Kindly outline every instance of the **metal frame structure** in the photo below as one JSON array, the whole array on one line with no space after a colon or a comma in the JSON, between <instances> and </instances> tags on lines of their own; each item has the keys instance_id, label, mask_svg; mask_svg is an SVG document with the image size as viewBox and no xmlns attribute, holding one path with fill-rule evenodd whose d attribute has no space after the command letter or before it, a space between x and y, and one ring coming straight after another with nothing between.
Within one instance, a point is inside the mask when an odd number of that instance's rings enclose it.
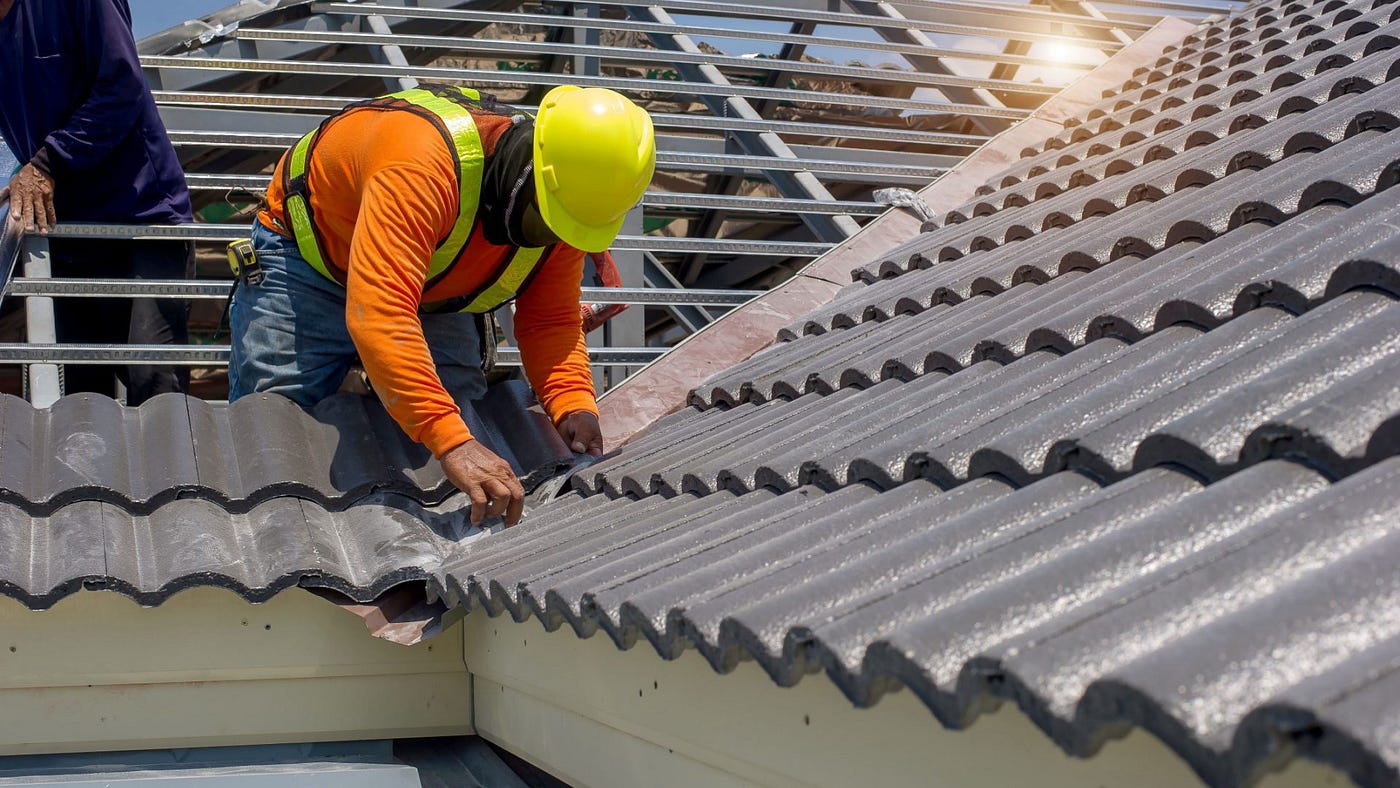
<instances>
[{"instance_id":1,"label":"metal frame structure","mask_svg":"<svg viewBox=\"0 0 1400 788\"><path fill-rule=\"evenodd\" d=\"M876 187L925 185L1033 110L1070 80L1152 27L1165 13L1196 18L1230 10L1229 0L1124 0L1101 6L1082 0L985 0L761 0L743 5L703 0L667 0L647 6L620 0L267 0L237 5L139 42L147 77L186 169L203 224L181 227L61 226L57 236L196 240L204 251L206 275L218 276L217 244L246 234L252 209L280 152L327 115L349 102L429 81L472 84L530 112L548 87L564 82L617 88L650 108L658 129L658 177L613 247L627 290L586 296L595 303L636 303L591 339L610 383L755 293L779 283L884 210L870 196ZM47 280L42 240L6 238L0 254L18 258L25 275L10 282L8 295L28 301L30 348L0 344L0 363L30 363L30 393L43 401L62 380L56 364L134 358L217 365L226 352L219 348L60 348L52 343L52 298L171 294L211 302L222 298L228 283L126 283Z\"/></svg>"}]
</instances>

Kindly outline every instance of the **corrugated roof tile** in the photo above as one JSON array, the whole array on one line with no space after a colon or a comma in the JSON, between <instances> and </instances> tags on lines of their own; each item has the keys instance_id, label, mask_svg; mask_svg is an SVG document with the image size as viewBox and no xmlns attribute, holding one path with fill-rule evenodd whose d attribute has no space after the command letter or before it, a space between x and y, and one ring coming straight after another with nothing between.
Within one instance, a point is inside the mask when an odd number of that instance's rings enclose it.
<instances>
[{"instance_id":1,"label":"corrugated roof tile","mask_svg":"<svg viewBox=\"0 0 1400 788\"><path fill-rule=\"evenodd\" d=\"M827 306L781 333L777 344L697 387L689 406L573 479L574 492L445 567L438 580L451 598L589 634L601 629L625 648L644 638L667 658L694 647L721 671L751 657L782 685L822 668L855 703L870 704L896 683L911 687L946 725L964 726L997 699L1011 699L1069 752L1086 755L1125 723L1148 727L1214 785L1247 785L1284 750L1330 761L1369 785L1396 781L1399 695L1360 704L1372 682L1393 682L1400 659L1390 576L1400 442L1400 248L1396 226L1400 141L1395 135L1394 4L1330 2L1203 34L1205 51L1172 56L1054 143L995 178L974 203L870 266Z\"/></svg>"},{"instance_id":2,"label":"corrugated roof tile","mask_svg":"<svg viewBox=\"0 0 1400 788\"><path fill-rule=\"evenodd\" d=\"M1400 589L1391 570L1400 552L1400 274L1400 140L1395 109L1399 5L1386 0L1265 3L1202 30L989 181L967 205L945 207L944 221L863 268L831 303L782 331L776 345L698 386L689 403L611 456L578 471L564 495L531 509L521 527L477 539L436 466L365 399L336 399L310 414L269 398L226 409L163 398L135 411L74 397L48 413L0 400L0 591L41 608L84 585L104 585L152 604L191 584L222 585L257 600L298 582L368 598L400 582L422 583L449 602L609 637L624 648L644 639L667 659L693 647L721 672L750 657L784 686L822 669L853 702L866 706L897 685L910 687L945 725L961 727L1002 699L1014 702L1067 752L1086 756L1131 724L1150 729L1212 785L1248 785L1282 756L1301 754L1334 764L1365 785L1400 782ZM529 394L518 385L467 411L471 426L534 482L570 466L571 458L540 413L519 424Z\"/></svg>"},{"instance_id":3,"label":"corrugated roof tile","mask_svg":"<svg viewBox=\"0 0 1400 788\"><path fill-rule=\"evenodd\" d=\"M135 513L148 513L178 498L199 497L218 502L225 511L246 512L258 503L281 496L305 497L333 510L375 491L392 491L430 504L442 501L451 492L438 464L423 447L409 440L382 408L372 400L354 395L335 395L308 412L279 395L253 395L227 407L174 395L158 397L138 408L126 409L107 397L76 394L59 400L51 409L38 410L16 397L0 396L0 442L6 447L0 460L0 500L36 514L46 514L75 501L101 500ZM529 487L571 466L573 458L522 381L494 387L483 401L462 404L464 417L477 436L516 468Z\"/></svg>"}]
</instances>

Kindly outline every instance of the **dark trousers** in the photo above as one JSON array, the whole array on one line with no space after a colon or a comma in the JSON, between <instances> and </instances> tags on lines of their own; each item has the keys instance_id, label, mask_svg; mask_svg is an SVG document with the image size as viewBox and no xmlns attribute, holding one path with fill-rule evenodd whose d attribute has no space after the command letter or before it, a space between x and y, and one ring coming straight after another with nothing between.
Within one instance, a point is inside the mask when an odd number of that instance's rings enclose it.
<instances>
[{"instance_id":1,"label":"dark trousers","mask_svg":"<svg viewBox=\"0 0 1400 788\"><path fill-rule=\"evenodd\" d=\"M59 343L132 344L188 344L188 301L169 299L87 298L55 298L56 333ZM114 241L79 239L51 239L50 244L52 275L57 278L186 279L193 276L194 252L193 242L161 241ZM69 364L64 367L65 393L94 392L113 397L116 392L115 379L120 379L127 389L127 403L135 406L161 393L188 391L189 367L137 365L119 367Z\"/></svg>"}]
</instances>

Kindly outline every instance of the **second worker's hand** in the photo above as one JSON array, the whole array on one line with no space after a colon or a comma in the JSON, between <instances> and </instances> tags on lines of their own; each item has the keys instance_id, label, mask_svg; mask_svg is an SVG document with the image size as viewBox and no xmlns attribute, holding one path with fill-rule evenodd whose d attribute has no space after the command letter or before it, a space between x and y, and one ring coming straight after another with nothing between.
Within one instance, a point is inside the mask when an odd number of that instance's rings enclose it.
<instances>
[{"instance_id":1,"label":"second worker's hand","mask_svg":"<svg viewBox=\"0 0 1400 788\"><path fill-rule=\"evenodd\" d=\"M479 442L473 439L450 451L441 457L440 461L447 479L471 499L470 522L479 526L487 517L501 515L506 526L512 526L520 522L524 503L524 490L514 471L508 463Z\"/></svg>"},{"instance_id":2,"label":"second worker's hand","mask_svg":"<svg viewBox=\"0 0 1400 788\"><path fill-rule=\"evenodd\" d=\"M28 232L47 234L57 221L54 200L54 179L32 164L27 164L18 171L0 194L0 204L10 203L10 219Z\"/></svg>"}]
</instances>

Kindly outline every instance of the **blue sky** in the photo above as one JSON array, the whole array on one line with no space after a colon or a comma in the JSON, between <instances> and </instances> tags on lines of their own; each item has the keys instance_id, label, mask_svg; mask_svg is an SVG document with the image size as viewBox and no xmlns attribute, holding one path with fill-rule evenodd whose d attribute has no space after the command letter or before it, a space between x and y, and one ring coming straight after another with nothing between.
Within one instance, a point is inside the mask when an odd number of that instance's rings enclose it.
<instances>
[{"instance_id":1,"label":"blue sky","mask_svg":"<svg viewBox=\"0 0 1400 788\"><path fill-rule=\"evenodd\" d=\"M237 0L129 0L133 16L133 33L138 39L166 29L183 21L204 16L213 11L231 5L236 4Z\"/></svg>"}]
</instances>

